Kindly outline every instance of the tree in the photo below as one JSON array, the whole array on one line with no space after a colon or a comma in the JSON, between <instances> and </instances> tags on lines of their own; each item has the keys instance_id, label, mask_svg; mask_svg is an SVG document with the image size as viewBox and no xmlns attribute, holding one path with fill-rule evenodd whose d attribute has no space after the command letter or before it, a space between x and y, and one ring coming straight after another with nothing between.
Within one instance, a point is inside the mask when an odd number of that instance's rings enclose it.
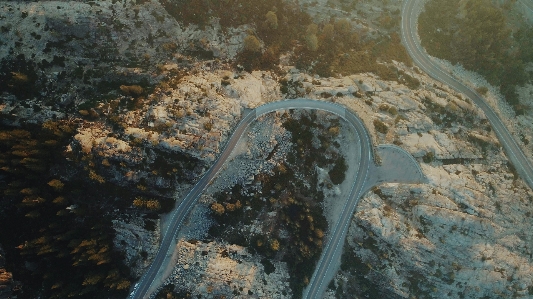
<instances>
[{"instance_id":1,"label":"tree","mask_svg":"<svg viewBox=\"0 0 533 299\"><path fill-rule=\"evenodd\" d=\"M64 185L60 180L54 179L50 181L49 180L48 185L51 187L56 191L61 191L63 189Z\"/></svg>"},{"instance_id":2,"label":"tree","mask_svg":"<svg viewBox=\"0 0 533 299\"><path fill-rule=\"evenodd\" d=\"M211 206L211 210L215 212L217 215L221 215L224 214L225 210L224 206L218 203L213 203Z\"/></svg>"},{"instance_id":3,"label":"tree","mask_svg":"<svg viewBox=\"0 0 533 299\"><path fill-rule=\"evenodd\" d=\"M253 35L248 35L244 40L244 48L246 51L253 52L260 52L261 48L261 45L259 40Z\"/></svg>"},{"instance_id":4,"label":"tree","mask_svg":"<svg viewBox=\"0 0 533 299\"><path fill-rule=\"evenodd\" d=\"M64 205L68 203L68 201L62 196L60 196L56 198L52 201L55 204L60 205Z\"/></svg>"},{"instance_id":5,"label":"tree","mask_svg":"<svg viewBox=\"0 0 533 299\"><path fill-rule=\"evenodd\" d=\"M146 206L149 210L156 211L160 209L161 207L161 205L159 201L157 200L150 200L146 201Z\"/></svg>"},{"instance_id":6,"label":"tree","mask_svg":"<svg viewBox=\"0 0 533 299\"><path fill-rule=\"evenodd\" d=\"M336 21L334 25L335 33L342 38L345 38L351 35L352 30L352 26L350 22L346 19L341 19L337 21Z\"/></svg>"},{"instance_id":7,"label":"tree","mask_svg":"<svg viewBox=\"0 0 533 299\"><path fill-rule=\"evenodd\" d=\"M266 17L266 23L269 28L274 30L278 28L278 19L276 13L272 11L268 11L265 17Z\"/></svg>"},{"instance_id":8,"label":"tree","mask_svg":"<svg viewBox=\"0 0 533 299\"><path fill-rule=\"evenodd\" d=\"M318 32L318 27L315 23L311 23L313 24L308 25L306 30L306 34L315 34L315 36Z\"/></svg>"},{"instance_id":9,"label":"tree","mask_svg":"<svg viewBox=\"0 0 533 299\"><path fill-rule=\"evenodd\" d=\"M306 43L308 50L315 52L318 48L318 39L316 35L317 34L308 34L306 37Z\"/></svg>"},{"instance_id":10,"label":"tree","mask_svg":"<svg viewBox=\"0 0 533 299\"><path fill-rule=\"evenodd\" d=\"M325 40L332 40L333 38L334 32L334 28L333 24L328 24L330 23L326 24L322 30L322 35Z\"/></svg>"},{"instance_id":11,"label":"tree","mask_svg":"<svg viewBox=\"0 0 533 299\"><path fill-rule=\"evenodd\" d=\"M136 197L138 198L135 198L133 202L133 206L137 207L138 208L143 208L145 206L145 202L142 198Z\"/></svg>"},{"instance_id":12,"label":"tree","mask_svg":"<svg viewBox=\"0 0 533 299\"><path fill-rule=\"evenodd\" d=\"M270 242L270 246L271 250L276 251L278 251L280 247L279 241L276 239L272 239Z\"/></svg>"}]
</instances>

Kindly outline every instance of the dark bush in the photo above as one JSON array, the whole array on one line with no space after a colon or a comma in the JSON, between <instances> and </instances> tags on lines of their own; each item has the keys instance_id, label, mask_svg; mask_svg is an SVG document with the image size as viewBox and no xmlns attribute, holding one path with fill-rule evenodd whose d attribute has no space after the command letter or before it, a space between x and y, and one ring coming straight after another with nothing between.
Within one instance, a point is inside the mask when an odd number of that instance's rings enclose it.
<instances>
[{"instance_id":1,"label":"dark bush","mask_svg":"<svg viewBox=\"0 0 533 299\"><path fill-rule=\"evenodd\" d=\"M377 132L384 134L387 134L388 130L388 126L384 123L381 121L377 119L376 118L373 122L375 128Z\"/></svg>"},{"instance_id":2,"label":"dark bush","mask_svg":"<svg viewBox=\"0 0 533 299\"><path fill-rule=\"evenodd\" d=\"M345 178L345 174L348 168L348 167L343 156L340 156L335 162L335 164L333 168L328 173L333 184L337 185L342 183L343 182Z\"/></svg>"}]
</instances>

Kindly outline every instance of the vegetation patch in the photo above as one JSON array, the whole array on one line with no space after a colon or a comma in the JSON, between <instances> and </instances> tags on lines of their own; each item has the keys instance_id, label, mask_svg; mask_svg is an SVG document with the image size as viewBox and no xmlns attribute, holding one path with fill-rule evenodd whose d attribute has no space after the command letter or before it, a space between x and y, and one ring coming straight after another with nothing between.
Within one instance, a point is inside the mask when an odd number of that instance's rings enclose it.
<instances>
[{"instance_id":1,"label":"vegetation patch","mask_svg":"<svg viewBox=\"0 0 533 299\"><path fill-rule=\"evenodd\" d=\"M230 243L246 246L250 251L263 256L262 263L267 274L276 270L272 261L285 261L289 267L290 283L295 299L301 296L304 287L308 284L322 249L324 233L327 229L327 223L322 210L321 203L324 197L323 192L319 191L317 174L315 170L316 166L325 167L332 165L332 181L337 184L343 181L347 167L344 159L333 145L339 125L338 120L329 121L329 128L318 119L317 113L313 112L308 113L302 112L299 119L288 114L284 116L284 127L292 133L293 149L287 162L276 166L273 175L262 174L256 175L251 185L261 185L261 194L245 186L237 185L228 190L215 194L211 208L216 224L211 227L210 232L211 237L222 238ZM263 233L250 233L244 228L251 225L260 226ZM318 139L320 145L317 149L313 139Z\"/></svg>"},{"instance_id":2,"label":"vegetation patch","mask_svg":"<svg viewBox=\"0 0 533 299\"><path fill-rule=\"evenodd\" d=\"M480 73L492 84L499 87L507 102L517 109L519 106L518 95L516 91L516 85L522 85L531 79L525 69L525 64L533 61L533 27L525 26L513 33L506 20L503 8L499 8L489 0L471 0L467 1L453 0L433 0L426 3L425 10L419 17L419 32L423 45L430 55L446 59L454 63L460 63L467 69ZM479 90L483 94L485 90Z\"/></svg>"},{"instance_id":3,"label":"vegetation patch","mask_svg":"<svg viewBox=\"0 0 533 299\"><path fill-rule=\"evenodd\" d=\"M2 192L0 220L3 226L0 242L4 245L9 255L13 275L24 282L24 296L28 298L44 297L49 298L113 298L124 297L131 283L130 271L122 262L122 254L113 248L114 231L111 224L112 217L110 213L117 205L116 201L127 199L130 191L91 180L88 173L78 167L73 156L68 157L70 162L62 154L75 129L71 124L64 122L49 122L40 127L27 127L20 129L5 127L0 128L0 173L3 178L0 190Z\"/></svg>"}]
</instances>

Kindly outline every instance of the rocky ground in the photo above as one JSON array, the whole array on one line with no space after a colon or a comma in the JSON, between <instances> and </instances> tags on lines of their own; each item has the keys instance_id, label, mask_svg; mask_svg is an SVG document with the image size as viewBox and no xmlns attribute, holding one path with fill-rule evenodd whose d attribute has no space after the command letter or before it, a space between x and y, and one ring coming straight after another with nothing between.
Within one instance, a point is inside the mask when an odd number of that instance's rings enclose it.
<instances>
[{"instance_id":1,"label":"rocky ground","mask_svg":"<svg viewBox=\"0 0 533 299\"><path fill-rule=\"evenodd\" d=\"M114 240L114 245L123 252L125 253L125 261L130 267L135 276L139 277L143 274L145 269L149 266L149 262L155 257L159 243L160 232L159 219L153 219L136 217L132 217L129 219L118 219L113 221L113 227L116 233L116 236Z\"/></svg>"},{"instance_id":2,"label":"rocky ground","mask_svg":"<svg viewBox=\"0 0 533 299\"><path fill-rule=\"evenodd\" d=\"M495 137L486 126L483 115L459 96L437 85L428 84L407 98L418 102L407 110L395 105L407 119L392 123L391 118L378 112L374 115L390 124L388 134L377 134L378 142L394 142L418 158L424 172L429 179L428 184L414 186L391 184L380 186L364 197L352 222L342 268L330 288L328 297L354 298L354 293L362 297L369 296L435 298L461 298L529 297L532 291L530 235L528 228L531 224L533 194L508 164ZM384 100L381 95L372 98L380 104ZM435 115L435 111L441 111L440 115ZM385 98L388 105L393 103Z\"/></svg>"},{"instance_id":3,"label":"rocky ground","mask_svg":"<svg viewBox=\"0 0 533 299\"><path fill-rule=\"evenodd\" d=\"M351 229L347 250L372 269L384 269L383 259L371 258L380 250L378 257L384 254L391 257L387 262L396 265L396 272L379 272L381 276L362 275L358 283L382 287L389 284L390 295L407 296L431 290L428 296L435 298L450 293L451 298L462 293L469 294L470 298L480 298L467 290L496 290L503 293L528 294L527 288L531 283L527 270L530 257L527 251L527 220L531 210L530 203L533 195L519 178L515 177L482 113L461 96L421 74L400 65L395 65L420 81L420 88L412 89L393 81L384 81L370 73L338 78L316 78L291 69L285 77L289 83L288 94L339 102L356 111L366 122L376 143L393 143L402 147L416 157L429 180L429 184L416 186L389 184L374 190L362 200ZM339 294L353 294L348 285L353 281L349 271L358 271L353 269L341 271L332 287ZM451 273L454 268L445 268L456 263L465 271L451 287L447 277L436 273ZM264 123L252 136L260 140L271 139L273 123ZM485 269L483 273L504 269L515 276L491 276L484 280L478 279L476 269ZM481 254L487 247L495 248L498 255L480 262L472 258ZM419 286L413 283L415 269L420 276L433 275L431 283ZM385 133L377 131L374 120L380 120L387 128ZM452 251L460 251L464 256L451 255ZM221 174L222 182L228 179L223 170ZM238 177L247 178L246 174L240 171ZM377 244L368 250L365 244ZM243 161L239 164L246 168L247 162ZM256 170L248 168L251 176ZM476 285L465 291L465 286ZM243 146L241 153L249 152ZM516 270L517 260L522 262ZM506 254L500 254L505 246Z\"/></svg>"},{"instance_id":4,"label":"rocky ground","mask_svg":"<svg viewBox=\"0 0 533 299\"><path fill-rule=\"evenodd\" d=\"M511 106L505 101L503 96L499 92L499 88L493 86L480 76L473 72L465 70L461 65L451 65L449 62L435 58L432 58L442 65L443 65L469 86L474 89L481 87L488 87L488 92L484 97L493 108L499 115L502 120L507 126L524 152L529 156L533 156L533 114L530 108L520 115L516 115ZM533 107L532 97L533 93L533 84L527 83L523 86L517 86L517 92L521 103L527 107Z\"/></svg>"},{"instance_id":5,"label":"rocky ground","mask_svg":"<svg viewBox=\"0 0 533 299\"><path fill-rule=\"evenodd\" d=\"M173 272L171 278L168 282L175 284L181 289L191 290L193 294L197 294L203 298L216 298L221 295L234 294L233 298L291 298L291 291L289 287L287 269L284 263L274 263L274 271L267 274L264 267L261 263L261 257L250 253L242 246L212 242L206 243L198 241L182 241L178 242L179 254L178 263Z\"/></svg>"}]
</instances>

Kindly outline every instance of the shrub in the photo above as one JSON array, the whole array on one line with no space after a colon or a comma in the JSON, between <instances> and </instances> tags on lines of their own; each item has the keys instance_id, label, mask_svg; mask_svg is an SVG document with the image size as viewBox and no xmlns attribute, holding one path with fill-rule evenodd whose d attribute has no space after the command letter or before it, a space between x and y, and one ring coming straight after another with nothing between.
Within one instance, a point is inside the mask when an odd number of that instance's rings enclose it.
<instances>
[{"instance_id":1,"label":"shrub","mask_svg":"<svg viewBox=\"0 0 533 299\"><path fill-rule=\"evenodd\" d=\"M128 86L126 85L122 85L121 84L120 89L123 93L124 94L128 96L137 97L143 94L144 90L141 86L137 85L132 85Z\"/></svg>"},{"instance_id":2,"label":"shrub","mask_svg":"<svg viewBox=\"0 0 533 299\"><path fill-rule=\"evenodd\" d=\"M322 31L322 35L325 40L330 40L333 38L334 32L334 28L333 24L327 24L323 27Z\"/></svg>"},{"instance_id":3,"label":"shrub","mask_svg":"<svg viewBox=\"0 0 533 299\"><path fill-rule=\"evenodd\" d=\"M335 164L333 168L328 173L333 184L337 185L342 183L344 181L345 177L345 173L348 168L348 167L345 161L344 157L340 156L335 162Z\"/></svg>"},{"instance_id":4,"label":"shrub","mask_svg":"<svg viewBox=\"0 0 533 299\"><path fill-rule=\"evenodd\" d=\"M256 37L252 35L248 35L244 40L244 48L246 51L253 52L260 52L261 48L261 46L260 42Z\"/></svg>"},{"instance_id":5,"label":"shrub","mask_svg":"<svg viewBox=\"0 0 533 299\"><path fill-rule=\"evenodd\" d=\"M307 49L310 51L316 51L318 48L318 39L316 35L317 34L308 34L306 37L306 41Z\"/></svg>"},{"instance_id":6,"label":"shrub","mask_svg":"<svg viewBox=\"0 0 533 299\"><path fill-rule=\"evenodd\" d=\"M278 28L278 19L276 13L272 11L268 11L266 15L266 23L269 28L274 30Z\"/></svg>"},{"instance_id":7,"label":"shrub","mask_svg":"<svg viewBox=\"0 0 533 299\"><path fill-rule=\"evenodd\" d=\"M387 111L390 107L389 105L385 104L380 104L378 108L380 111Z\"/></svg>"},{"instance_id":8,"label":"shrub","mask_svg":"<svg viewBox=\"0 0 533 299\"><path fill-rule=\"evenodd\" d=\"M477 88L476 89L476 90L479 94L484 95L486 95L488 91L488 88L484 86L482 86Z\"/></svg>"},{"instance_id":9,"label":"shrub","mask_svg":"<svg viewBox=\"0 0 533 299\"><path fill-rule=\"evenodd\" d=\"M425 163L430 163L434 161L435 157L433 152L430 151L426 153L423 157L424 164Z\"/></svg>"},{"instance_id":10,"label":"shrub","mask_svg":"<svg viewBox=\"0 0 533 299\"><path fill-rule=\"evenodd\" d=\"M373 122L375 128L379 133L386 134L388 131L388 126L384 123L381 121L377 119L376 118Z\"/></svg>"}]
</instances>

